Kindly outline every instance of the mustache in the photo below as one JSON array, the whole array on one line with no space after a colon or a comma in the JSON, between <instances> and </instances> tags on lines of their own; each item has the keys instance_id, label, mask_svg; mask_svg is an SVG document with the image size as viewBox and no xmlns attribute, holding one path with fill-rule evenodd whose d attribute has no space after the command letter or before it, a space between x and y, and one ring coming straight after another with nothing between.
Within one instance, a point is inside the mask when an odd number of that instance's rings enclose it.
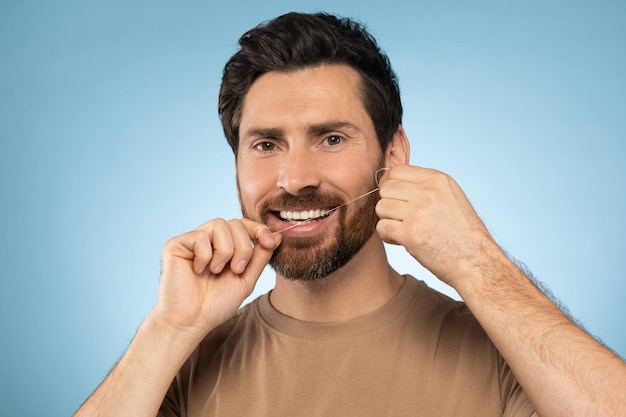
<instances>
[{"instance_id":1,"label":"mustache","mask_svg":"<svg viewBox=\"0 0 626 417\"><path fill-rule=\"evenodd\" d=\"M274 211L282 209L307 209L312 207L327 208L331 208L342 205L347 201L334 193L325 192L321 192L317 190L309 190L296 195L285 193L280 194L269 198L263 202L260 208L261 215L265 216Z\"/></svg>"}]
</instances>

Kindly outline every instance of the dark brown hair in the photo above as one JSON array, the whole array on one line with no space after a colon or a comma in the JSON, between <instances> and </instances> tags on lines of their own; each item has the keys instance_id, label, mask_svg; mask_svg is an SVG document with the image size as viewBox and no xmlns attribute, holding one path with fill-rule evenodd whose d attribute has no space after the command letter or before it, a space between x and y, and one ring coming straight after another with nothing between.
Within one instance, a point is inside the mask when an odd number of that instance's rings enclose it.
<instances>
[{"instance_id":1,"label":"dark brown hair","mask_svg":"<svg viewBox=\"0 0 626 417\"><path fill-rule=\"evenodd\" d=\"M312 14L288 13L249 30L239 40L240 48L225 65L219 97L218 109L226 138L236 156L238 150L240 121L245 96L253 83L260 75L273 71L285 72L325 64L346 64L358 71L361 76L361 93L364 106L373 122L381 148L384 152L401 122L402 108L397 78L391 67L388 57L379 48L376 41L363 26L352 20L323 13Z\"/></svg>"}]
</instances>

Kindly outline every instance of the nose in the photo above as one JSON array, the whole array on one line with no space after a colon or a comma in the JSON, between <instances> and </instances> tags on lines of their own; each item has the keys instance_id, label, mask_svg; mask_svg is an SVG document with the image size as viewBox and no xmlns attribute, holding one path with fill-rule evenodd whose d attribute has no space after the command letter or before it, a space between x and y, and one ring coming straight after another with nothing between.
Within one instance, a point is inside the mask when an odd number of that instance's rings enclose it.
<instances>
[{"instance_id":1,"label":"nose","mask_svg":"<svg viewBox=\"0 0 626 417\"><path fill-rule=\"evenodd\" d=\"M281 161L277 178L277 187L292 195L297 195L308 189L319 187L321 182L321 173L319 164L315 157L309 149L290 149L284 156Z\"/></svg>"}]
</instances>

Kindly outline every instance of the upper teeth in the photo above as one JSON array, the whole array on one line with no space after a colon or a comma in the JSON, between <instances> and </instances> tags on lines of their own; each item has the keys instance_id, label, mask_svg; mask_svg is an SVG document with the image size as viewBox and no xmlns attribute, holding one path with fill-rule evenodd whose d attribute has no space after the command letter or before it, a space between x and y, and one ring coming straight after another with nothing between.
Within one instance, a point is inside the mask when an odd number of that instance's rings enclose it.
<instances>
[{"instance_id":1,"label":"upper teeth","mask_svg":"<svg viewBox=\"0 0 626 417\"><path fill-rule=\"evenodd\" d=\"M295 220L302 221L306 221L324 216L330 211L328 210L314 209L316 210L300 211L280 211L280 217L285 220L290 221Z\"/></svg>"}]
</instances>

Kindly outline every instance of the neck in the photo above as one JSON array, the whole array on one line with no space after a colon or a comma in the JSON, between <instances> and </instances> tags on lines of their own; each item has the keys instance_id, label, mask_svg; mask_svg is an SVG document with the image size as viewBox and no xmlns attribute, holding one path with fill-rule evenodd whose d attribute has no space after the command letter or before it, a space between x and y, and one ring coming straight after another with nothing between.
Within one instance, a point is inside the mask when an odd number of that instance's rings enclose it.
<instances>
[{"instance_id":1,"label":"neck","mask_svg":"<svg viewBox=\"0 0 626 417\"><path fill-rule=\"evenodd\" d=\"M394 271L388 263L383 243L375 233L357 254L343 267L324 278L315 280L290 280L277 275L275 288L271 294L271 301L274 307L284 314L300 320L314 322L340 322L350 320L373 311L387 303L392 297L396 295L404 282L404 278Z\"/></svg>"}]
</instances>

